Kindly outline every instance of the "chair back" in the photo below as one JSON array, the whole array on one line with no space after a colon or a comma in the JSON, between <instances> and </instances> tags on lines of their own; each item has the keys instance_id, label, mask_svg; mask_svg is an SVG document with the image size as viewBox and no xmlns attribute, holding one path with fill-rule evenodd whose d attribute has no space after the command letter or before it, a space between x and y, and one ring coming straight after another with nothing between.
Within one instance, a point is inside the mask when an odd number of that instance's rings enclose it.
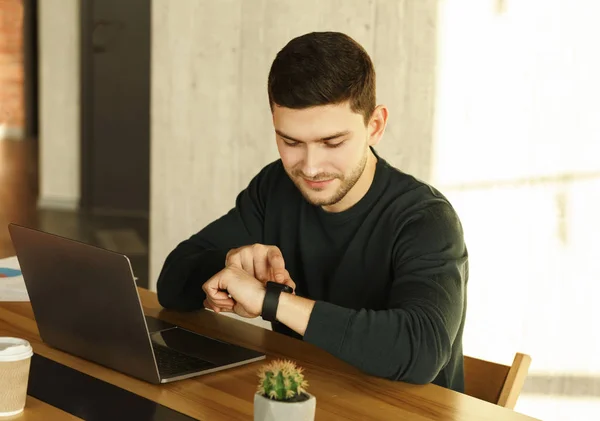
<instances>
[{"instance_id":1,"label":"chair back","mask_svg":"<svg viewBox=\"0 0 600 421\"><path fill-rule=\"evenodd\" d=\"M464 357L465 393L466 394L503 407L514 409L518 398L525 382L531 361L531 357L528 355L516 352L512 365L508 366L467 356Z\"/></svg>"}]
</instances>

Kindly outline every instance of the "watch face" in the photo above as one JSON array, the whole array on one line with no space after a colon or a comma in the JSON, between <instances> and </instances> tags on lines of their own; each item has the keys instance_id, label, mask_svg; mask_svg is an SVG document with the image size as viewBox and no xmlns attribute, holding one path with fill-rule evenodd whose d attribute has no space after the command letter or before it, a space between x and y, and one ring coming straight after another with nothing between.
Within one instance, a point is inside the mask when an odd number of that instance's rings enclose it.
<instances>
[{"instance_id":1,"label":"watch face","mask_svg":"<svg viewBox=\"0 0 600 421\"><path fill-rule=\"evenodd\" d=\"M280 290L283 292L292 293L293 291L293 289L289 286L284 284L280 284L273 281L268 281L267 284L267 288L279 289Z\"/></svg>"}]
</instances>

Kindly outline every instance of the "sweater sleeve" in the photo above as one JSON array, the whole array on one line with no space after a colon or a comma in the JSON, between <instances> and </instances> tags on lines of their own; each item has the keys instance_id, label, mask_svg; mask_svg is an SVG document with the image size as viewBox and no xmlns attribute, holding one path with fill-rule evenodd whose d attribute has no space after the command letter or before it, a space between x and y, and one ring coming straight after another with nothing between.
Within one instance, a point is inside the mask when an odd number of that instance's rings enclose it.
<instances>
[{"instance_id":1,"label":"sweater sleeve","mask_svg":"<svg viewBox=\"0 0 600 421\"><path fill-rule=\"evenodd\" d=\"M181 242L169 254L165 260L157 281L157 292L159 303L165 308L187 311L203 308L203 303L205 296L202 286L211 277L225 267L225 258L230 249L262 242L265 204L267 194L266 179L271 165L262 170L236 198L235 206L226 214L206 226L202 230Z\"/></svg>"},{"instance_id":2,"label":"sweater sleeve","mask_svg":"<svg viewBox=\"0 0 600 421\"><path fill-rule=\"evenodd\" d=\"M423 210L408 224L401 229L393 251L394 275L386 310L375 310L365 309L355 310L320 301L316 302L305 333L304 340L312 343L369 374L394 380L420 384L431 383L450 359L453 344L462 321L465 298L466 279L468 275L467 252L463 239L462 227L453 209L448 204L433 206Z\"/></svg>"}]
</instances>

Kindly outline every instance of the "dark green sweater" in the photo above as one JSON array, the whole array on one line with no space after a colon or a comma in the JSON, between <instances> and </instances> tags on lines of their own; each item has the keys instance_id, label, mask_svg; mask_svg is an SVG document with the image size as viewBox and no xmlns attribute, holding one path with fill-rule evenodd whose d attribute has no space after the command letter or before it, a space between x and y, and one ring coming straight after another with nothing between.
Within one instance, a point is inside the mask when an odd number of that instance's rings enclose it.
<instances>
[{"instance_id":1,"label":"dark green sweater","mask_svg":"<svg viewBox=\"0 0 600 421\"><path fill-rule=\"evenodd\" d=\"M369 192L354 207L340 213L329 213L306 202L285 172L280 159L266 166L239 195L232 210L177 246L167 258L158 280L157 290L160 303L166 308L188 311L203 308L203 283L224 267L225 257L229 249L256 243L278 246L282 251L288 271L297 285L296 294L316 301L304 338L279 323L274 324L273 329L312 343L369 374L395 380L421 384L430 382L462 392L464 388L462 337L465 317L468 262L461 224L453 208L440 192L391 166L379 156L374 179Z\"/></svg>"}]
</instances>

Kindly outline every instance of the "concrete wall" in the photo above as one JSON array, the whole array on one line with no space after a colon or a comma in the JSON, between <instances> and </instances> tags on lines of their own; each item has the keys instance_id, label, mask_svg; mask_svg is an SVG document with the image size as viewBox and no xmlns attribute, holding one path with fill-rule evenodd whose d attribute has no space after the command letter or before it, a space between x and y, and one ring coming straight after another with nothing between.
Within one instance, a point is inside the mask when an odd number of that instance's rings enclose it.
<instances>
[{"instance_id":1,"label":"concrete wall","mask_svg":"<svg viewBox=\"0 0 600 421\"><path fill-rule=\"evenodd\" d=\"M391 110L389 126L378 151L393 164L427 180L429 176L433 122L436 1L362 0L321 0L301 1L259 0L253 1L231 0L217 2L209 0L177 1L155 0L153 4L151 214L151 255L150 284L153 288L164 259L176 244L231 208L238 193L263 166L278 157L266 92L267 75L274 56L291 38L310 31L333 30L345 32L362 44L371 55L378 73L378 102L387 104Z\"/></svg>"},{"instance_id":2,"label":"concrete wall","mask_svg":"<svg viewBox=\"0 0 600 421\"><path fill-rule=\"evenodd\" d=\"M79 75L79 0L39 0L39 87L40 148L39 155L40 187L39 206L46 207L74 209L78 206L80 176L79 165L80 141L79 124L80 120Z\"/></svg>"},{"instance_id":3,"label":"concrete wall","mask_svg":"<svg viewBox=\"0 0 600 421\"><path fill-rule=\"evenodd\" d=\"M266 79L269 67L276 53L292 37L312 30L341 30L356 38L372 56L378 72L378 99L390 107L390 124L379 150L391 162L423 178L429 177L434 93L435 27L437 3L433 0L414 2L397 0L304 2L265 0L252 1L232 0L225 1L191 0L181 1L153 0L152 126L151 281L155 280L163 259L176 243L224 212L233 204L234 197L263 165L277 157L266 96ZM40 80L40 207L76 208L79 200L80 107L79 100L79 2L75 0L46 0L39 5Z\"/></svg>"}]
</instances>

